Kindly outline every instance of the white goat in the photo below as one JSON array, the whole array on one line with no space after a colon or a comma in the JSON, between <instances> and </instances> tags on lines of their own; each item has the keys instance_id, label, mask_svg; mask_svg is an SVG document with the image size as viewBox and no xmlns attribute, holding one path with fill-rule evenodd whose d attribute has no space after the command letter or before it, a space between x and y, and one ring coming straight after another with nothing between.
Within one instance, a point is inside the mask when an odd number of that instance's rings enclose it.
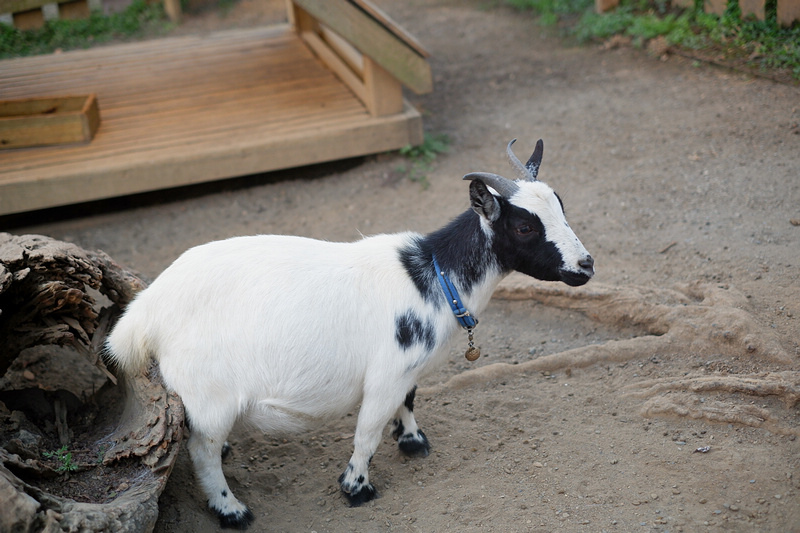
<instances>
[{"instance_id":1,"label":"white goat","mask_svg":"<svg viewBox=\"0 0 800 533\"><path fill-rule=\"evenodd\" d=\"M224 478L220 460L224 443L236 420L246 420L268 433L294 432L346 414L360 404L353 453L339 482L351 505L358 505L377 496L367 471L386 424L394 418L394 434L403 453L427 456L430 444L412 414L417 379L446 357L450 338L462 326L472 333L474 314L483 311L499 281L513 269L542 280L561 281L573 286L584 284L594 275L593 260L567 223L561 202L551 188L536 179L543 148L541 140L526 166L514 156L510 142L507 148L508 158L521 179L514 181L489 173L469 173L471 208L443 228L426 236L415 233L380 235L352 243L332 243L291 236L250 236L209 243L187 250L130 304L106 342L111 359L126 373L143 372L151 357L157 359L165 384L182 398L190 427L188 449L209 504L225 527L246 528L254 517L249 509L234 497Z\"/></svg>"}]
</instances>

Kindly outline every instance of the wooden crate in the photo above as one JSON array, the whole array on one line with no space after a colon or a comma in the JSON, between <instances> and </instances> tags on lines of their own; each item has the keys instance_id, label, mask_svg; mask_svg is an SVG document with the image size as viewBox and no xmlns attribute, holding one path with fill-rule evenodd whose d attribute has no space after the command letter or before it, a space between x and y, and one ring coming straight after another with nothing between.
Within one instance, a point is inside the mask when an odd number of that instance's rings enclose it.
<instances>
[{"instance_id":1,"label":"wooden crate","mask_svg":"<svg viewBox=\"0 0 800 533\"><path fill-rule=\"evenodd\" d=\"M94 136L100 124L100 116L96 95L90 95L47 98L34 98L0 101L0 149L5 149L62 144L89 142Z\"/></svg>"}]
</instances>

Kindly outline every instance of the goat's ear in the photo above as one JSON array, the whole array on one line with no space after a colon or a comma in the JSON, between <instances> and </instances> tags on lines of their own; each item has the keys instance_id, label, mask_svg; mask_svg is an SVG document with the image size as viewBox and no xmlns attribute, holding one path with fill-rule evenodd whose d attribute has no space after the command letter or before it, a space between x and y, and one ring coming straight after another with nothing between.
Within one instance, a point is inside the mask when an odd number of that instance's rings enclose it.
<instances>
[{"instance_id":1,"label":"goat's ear","mask_svg":"<svg viewBox=\"0 0 800 533\"><path fill-rule=\"evenodd\" d=\"M499 203L493 194L488 189L486 185L479 179L474 179L470 184L470 197L471 207L476 213L485 218L491 223L497 220L500 215L500 207Z\"/></svg>"}]
</instances>

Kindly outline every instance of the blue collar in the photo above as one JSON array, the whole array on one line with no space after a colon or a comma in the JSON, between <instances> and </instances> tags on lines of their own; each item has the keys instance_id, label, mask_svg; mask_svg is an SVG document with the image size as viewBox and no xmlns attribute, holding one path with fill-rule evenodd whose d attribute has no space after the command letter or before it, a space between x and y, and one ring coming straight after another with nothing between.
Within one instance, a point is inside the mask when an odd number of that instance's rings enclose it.
<instances>
[{"instance_id":1,"label":"blue collar","mask_svg":"<svg viewBox=\"0 0 800 533\"><path fill-rule=\"evenodd\" d=\"M470 315L469 311L465 308L455 287L440 267L434 254L433 259L434 268L439 282L444 292L446 298L456 318L461 326L466 329L472 329L478 324L478 320Z\"/></svg>"}]
</instances>

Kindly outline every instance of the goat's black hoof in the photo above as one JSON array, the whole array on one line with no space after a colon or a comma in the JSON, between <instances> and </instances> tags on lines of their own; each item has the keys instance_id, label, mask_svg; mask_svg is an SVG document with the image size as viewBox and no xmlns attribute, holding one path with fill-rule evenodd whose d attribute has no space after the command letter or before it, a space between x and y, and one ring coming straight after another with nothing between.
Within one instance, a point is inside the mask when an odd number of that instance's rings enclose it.
<instances>
[{"instance_id":1,"label":"goat's black hoof","mask_svg":"<svg viewBox=\"0 0 800 533\"><path fill-rule=\"evenodd\" d=\"M401 452L407 456L412 457L425 457L429 455L430 449L430 445L428 440L422 430L418 430L416 434L410 434L403 435L398 438L398 446Z\"/></svg>"},{"instance_id":2,"label":"goat's black hoof","mask_svg":"<svg viewBox=\"0 0 800 533\"><path fill-rule=\"evenodd\" d=\"M342 491L351 507L357 507L378 497L378 494L375 488L370 482L361 486L358 490L351 492Z\"/></svg>"},{"instance_id":3,"label":"goat's black hoof","mask_svg":"<svg viewBox=\"0 0 800 533\"><path fill-rule=\"evenodd\" d=\"M221 528L230 529L244 530L248 528L255 518L252 512L247 507L245 510L226 514L216 510L219 518Z\"/></svg>"}]
</instances>

